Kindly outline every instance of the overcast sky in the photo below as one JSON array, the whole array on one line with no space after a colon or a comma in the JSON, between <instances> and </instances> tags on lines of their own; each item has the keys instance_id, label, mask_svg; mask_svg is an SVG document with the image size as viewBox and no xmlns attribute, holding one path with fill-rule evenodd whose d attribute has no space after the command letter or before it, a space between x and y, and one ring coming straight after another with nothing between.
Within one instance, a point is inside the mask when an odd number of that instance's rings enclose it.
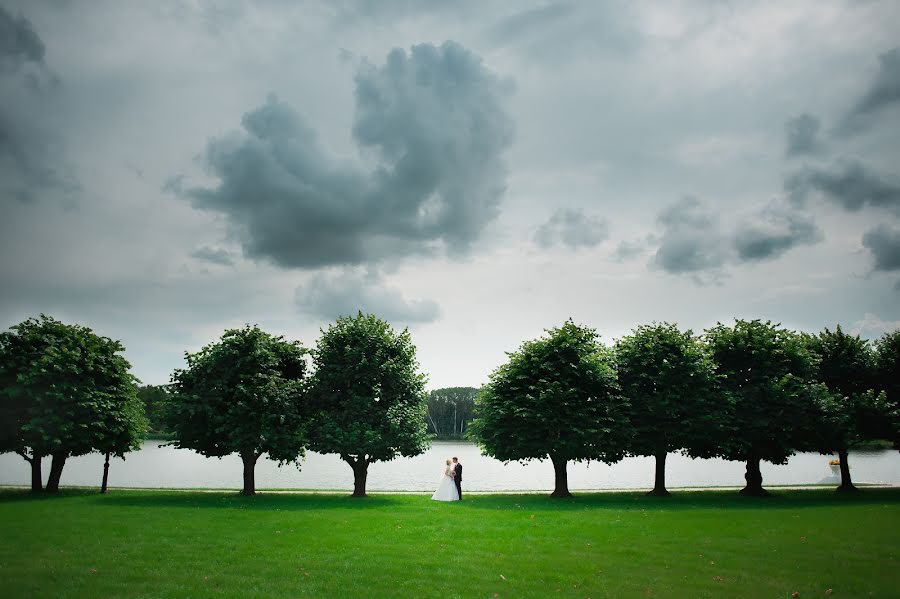
<instances>
[{"instance_id":1,"label":"overcast sky","mask_svg":"<svg viewBox=\"0 0 900 599\"><path fill-rule=\"evenodd\" d=\"M158 0L153 2L0 0L0 327L43 312L123 341L136 375L146 383L165 383L184 357L229 329L250 322L313 347L322 326L362 308L410 330L430 387L482 384L509 350L570 318L598 329L607 344L645 322L670 321L695 331L738 317L768 319L811 333L837 324L872 339L900 324L900 2L884 1L517 2L400 0L331 2Z\"/></svg>"}]
</instances>

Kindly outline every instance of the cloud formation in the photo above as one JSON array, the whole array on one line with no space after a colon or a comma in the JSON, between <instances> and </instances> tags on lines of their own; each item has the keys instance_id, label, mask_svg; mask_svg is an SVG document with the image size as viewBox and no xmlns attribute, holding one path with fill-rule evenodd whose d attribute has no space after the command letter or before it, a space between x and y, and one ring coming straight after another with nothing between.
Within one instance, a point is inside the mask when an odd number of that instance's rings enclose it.
<instances>
[{"instance_id":1,"label":"cloud formation","mask_svg":"<svg viewBox=\"0 0 900 599\"><path fill-rule=\"evenodd\" d=\"M810 245L823 240L823 234L811 217L773 202L753 217L739 223L732 237L732 243L740 261L758 261L776 258L782 255L790 249L799 245Z\"/></svg>"},{"instance_id":2,"label":"cloud formation","mask_svg":"<svg viewBox=\"0 0 900 599\"><path fill-rule=\"evenodd\" d=\"M223 266L231 266L234 262L230 252L222 248L214 248L207 246L202 246L195 249L190 255L196 259Z\"/></svg>"},{"instance_id":3,"label":"cloud formation","mask_svg":"<svg viewBox=\"0 0 900 599\"><path fill-rule=\"evenodd\" d=\"M205 155L210 171L219 180L216 187L188 189L194 207L225 214L247 257L267 260L284 267L314 268L335 265L350 265L415 254L464 254L489 222L497 216L507 173L501 156L513 140L513 124L504 105L510 86L486 69L478 57L452 41L438 47L430 44L414 45L409 53L397 48L390 52L383 67L364 63L356 75L356 115L352 133L359 146L375 155L379 164L371 171L331 159L317 141L316 134L294 109L274 97L242 118L243 132L211 140Z\"/></svg>"},{"instance_id":4,"label":"cloud formation","mask_svg":"<svg viewBox=\"0 0 900 599\"><path fill-rule=\"evenodd\" d=\"M657 219L662 228L659 245L650 264L672 274L708 274L718 279L725 265L765 261L778 258L794 247L819 243L823 238L822 232L810 217L779 202L773 201L759 210L743 217L730 229L722 225L718 215L696 198L686 197L663 210Z\"/></svg>"},{"instance_id":5,"label":"cloud formation","mask_svg":"<svg viewBox=\"0 0 900 599\"><path fill-rule=\"evenodd\" d=\"M795 205L803 205L811 192L816 192L850 212L856 212L867 206L887 209L900 214L900 183L893 177L884 177L870 170L860 162L846 161L834 165L831 169L812 167L808 167L792 174L785 180L785 188Z\"/></svg>"},{"instance_id":6,"label":"cloud formation","mask_svg":"<svg viewBox=\"0 0 900 599\"><path fill-rule=\"evenodd\" d=\"M45 46L41 39L35 31L30 21L21 15L15 16L0 5L0 70L13 70L29 62L40 64L44 62Z\"/></svg>"},{"instance_id":7,"label":"cloud formation","mask_svg":"<svg viewBox=\"0 0 900 599\"><path fill-rule=\"evenodd\" d=\"M891 271L900 270L900 228L891 227L885 224L881 224L863 234L862 245L869 250L874 259L874 270L879 271Z\"/></svg>"},{"instance_id":8,"label":"cloud formation","mask_svg":"<svg viewBox=\"0 0 900 599\"><path fill-rule=\"evenodd\" d=\"M693 197L685 197L661 211L657 219L663 230L660 240L660 244L652 260L651 264L673 274L694 273L705 271L715 271L723 266L727 258L727 245L720 231L718 216L713 213L699 200Z\"/></svg>"},{"instance_id":9,"label":"cloud formation","mask_svg":"<svg viewBox=\"0 0 900 599\"><path fill-rule=\"evenodd\" d=\"M45 61L45 46L30 21L23 16L14 16L0 5L0 95L3 99L0 105L0 202L11 201L29 203L52 191L61 191L69 195L78 190L79 186L68 165L56 134L45 126L48 112L54 110L50 105L52 93L59 84L57 78L49 73Z\"/></svg>"},{"instance_id":10,"label":"cloud formation","mask_svg":"<svg viewBox=\"0 0 900 599\"><path fill-rule=\"evenodd\" d=\"M790 157L818 154L823 151L824 145L819 135L821 124L818 118L810 114L804 113L788 120L785 125L786 143L785 156Z\"/></svg>"},{"instance_id":11,"label":"cloud formation","mask_svg":"<svg viewBox=\"0 0 900 599\"><path fill-rule=\"evenodd\" d=\"M391 323L410 324L432 322L440 316L440 309L437 303L429 299L415 300L407 300L399 289L385 286L379 275L372 272L363 274L347 270L341 273L330 275L319 273L313 275L307 283L297 288L295 295L296 304L302 312L330 321L340 316L355 315L358 311L375 314Z\"/></svg>"},{"instance_id":12,"label":"cloud formation","mask_svg":"<svg viewBox=\"0 0 900 599\"><path fill-rule=\"evenodd\" d=\"M879 56L879 69L869 88L837 126L836 131L839 135L848 136L864 131L870 127L875 117L892 108L896 108L900 103L900 47L896 47Z\"/></svg>"},{"instance_id":13,"label":"cloud formation","mask_svg":"<svg viewBox=\"0 0 900 599\"><path fill-rule=\"evenodd\" d=\"M609 224L607 220L587 215L581 209L559 209L544 223L537 230L534 236L535 243L541 247L548 248L558 244L574 249L593 247L605 241L609 236Z\"/></svg>"}]
</instances>

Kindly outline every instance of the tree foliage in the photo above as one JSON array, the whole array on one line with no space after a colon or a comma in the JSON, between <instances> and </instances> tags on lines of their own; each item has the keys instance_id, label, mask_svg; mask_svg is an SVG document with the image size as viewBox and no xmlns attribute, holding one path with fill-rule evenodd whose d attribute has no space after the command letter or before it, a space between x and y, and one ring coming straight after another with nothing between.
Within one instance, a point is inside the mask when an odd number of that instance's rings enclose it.
<instances>
[{"instance_id":1,"label":"tree foliage","mask_svg":"<svg viewBox=\"0 0 900 599\"><path fill-rule=\"evenodd\" d=\"M156 435L167 435L171 432L170 427L166 419L166 415L167 405L169 401L169 393L166 386L162 385L143 385L138 387L138 396L143 404L149 425L149 433Z\"/></svg>"},{"instance_id":2,"label":"tree foliage","mask_svg":"<svg viewBox=\"0 0 900 599\"><path fill-rule=\"evenodd\" d=\"M478 389L473 387L451 387L433 390L429 393L426 418L427 432L441 439L460 439L464 437L474 413L475 399L478 393Z\"/></svg>"},{"instance_id":3,"label":"tree foliage","mask_svg":"<svg viewBox=\"0 0 900 599\"><path fill-rule=\"evenodd\" d=\"M523 343L519 350L508 354L509 360L490 375L489 383L482 388L476 404L476 417L470 425L470 435L486 454L504 461L548 458L553 462L556 474L554 496L569 496L565 467L568 461L599 460L611 463L623 458L631 433L627 412L628 405L619 390L612 351L600 344L595 330L577 325L570 320L558 328L550 329L544 337Z\"/></svg>"},{"instance_id":4,"label":"tree foliage","mask_svg":"<svg viewBox=\"0 0 900 599\"><path fill-rule=\"evenodd\" d=\"M747 461L745 494L764 494L758 461L765 460L775 464L785 463L794 450L809 445L814 419L814 399L816 392L810 384L816 363L815 357L799 335L770 322L736 320L733 328L720 324L706 331L706 338L721 377L720 387L733 403L733 422L726 436L719 440L718 453L727 459Z\"/></svg>"},{"instance_id":5,"label":"tree foliage","mask_svg":"<svg viewBox=\"0 0 900 599\"><path fill-rule=\"evenodd\" d=\"M415 347L407 330L398 333L386 322L373 315L360 313L354 317L341 317L322 333L314 353L315 372L312 378L308 400L313 422L310 432L310 449L322 453L336 453L354 470L354 496L364 496L368 464L378 461L389 461L398 456L406 457L421 454L428 446L425 419L427 404L424 374L419 373Z\"/></svg>"},{"instance_id":6,"label":"tree foliage","mask_svg":"<svg viewBox=\"0 0 900 599\"><path fill-rule=\"evenodd\" d=\"M255 464L261 455L266 454L281 465L292 461L299 467L298 458L303 455L305 442L305 420L303 410L303 394L307 351L298 342L271 335L258 327L248 325L243 328L226 330L219 341L206 346L196 353L186 353L187 368L173 372L168 415L175 437L174 445L179 448L188 448L208 457L220 457L234 453L240 454L244 464L244 494L255 494Z\"/></svg>"},{"instance_id":7,"label":"tree foliage","mask_svg":"<svg viewBox=\"0 0 900 599\"><path fill-rule=\"evenodd\" d=\"M877 391L883 391L886 396L882 408L889 416L881 421L877 427L866 432L870 438L880 438L893 440L896 448L900 449L900 404L900 330L896 330L882 336L875 344L875 386Z\"/></svg>"},{"instance_id":8,"label":"tree foliage","mask_svg":"<svg viewBox=\"0 0 900 599\"><path fill-rule=\"evenodd\" d=\"M66 458L96 451L108 452L119 457L139 446L146 433L146 419L136 393L136 379L129 373L130 365L121 354L124 350L120 342L97 335L87 327L66 324L44 315L23 322L0 334L0 410L3 422L1 447L5 451L14 451L28 461L32 468L32 490L41 490L41 457L53 456L47 491L57 491Z\"/></svg>"},{"instance_id":9,"label":"tree foliage","mask_svg":"<svg viewBox=\"0 0 900 599\"><path fill-rule=\"evenodd\" d=\"M617 341L615 347L619 381L623 393L630 403L630 417L636 434L629 444L628 452L634 455L655 456L657 464L655 486L652 495L667 495L664 482L665 459L668 453L685 449L695 454L704 452L707 439L717 436L729 415L726 399L715 394L715 367L703 343L689 331L682 332L672 323L639 326L632 334Z\"/></svg>"}]
</instances>

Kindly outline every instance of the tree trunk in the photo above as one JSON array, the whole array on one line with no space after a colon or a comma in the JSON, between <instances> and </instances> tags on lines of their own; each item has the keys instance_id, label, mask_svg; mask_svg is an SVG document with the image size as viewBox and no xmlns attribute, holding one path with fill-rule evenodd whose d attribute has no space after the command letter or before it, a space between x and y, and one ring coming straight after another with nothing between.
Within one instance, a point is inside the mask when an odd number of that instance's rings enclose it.
<instances>
[{"instance_id":1,"label":"tree trunk","mask_svg":"<svg viewBox=\"0 0 900 599\"><path fill-rule=\"evenodd\" d=\"M665 487L665 466L667 454L664 452L655 455L655 481L653 490L647 493L647 495L665 497L670 496L670 494Z\"/></svg>"},{"instance_id":2,"label":"tree trunk","mask_svg":"<svg viewBox=\"0 0 900 599\"><path fill-rule=\"evenodd\" d=\"M561 457L551 455L550 458L553 464L555 473L555 486L554 490L551 494L551 497L558 497L563 498L572 496L568 489L567 476L567 460Z\"/></svg>"},{"instance_id":3,"label":"tree trunk","mask_svg":"<svg viewBox=\"0 0 900 599\"><path fill-rule=\"evenodd\" d=\"M101 494L107 493L108 483L108 477L110 458L110 452L106 452L105 457L102 480L101 490Z\"/></svg>"},{"instance_id":4,"label":"tree trunk","mask_svg":"<svg viewBox=\"0 0 900 599\"><path fill-rule=\"evenodd\" d=\"M259 456L254 452L242 452L241 456L243 463L243 488L241 492L242 495L249 496L255 495L255 466Z\"/></svg>"},{"instance_id":5,"label":"tree trunk","mask_svg":"<svg viewBox=\"0 0 900 599\"><path fill-rule=\"evenodd\" d=\"M740 495L762 497L769 494L762 486L762 477L760 469L760 459L751 456L746 463L746 471L745 475L746 485L739 493Z\"/></svg>"},{"instance_id":6,"label":"tree trunk","mask_svg":"<svg viewBox=\"0 0 900 599\"><path fill-rule=\"evenodd\" d=\"M40 493L43 491L42 468L42 456L38 454L33 454L31 458L28 458L25 454L21 454L29 463L31 467L31 489L32 493Z\"/></svg>"},{"instance_id":7,"label":"tree trunk","mask_svg":"<svg viewBox=\"0 0 900 599\"><path fill-rule=\"evenodd\" d=\"M366 497L366 486L368 462L364 457L360 457L355 461L350 463L354 474L354 490L352 496L355 497Z\"/></svg>"},{"instance_id":8,"label":"tree trunk","mask_svg":"<svg viewBox=\"0 0 900 599\"><path fill-rule=\"evenodd\" d=\"M848 449L843 449L838 452L840 465L841 477L841 485L836 490L840 492L855 492L859 490L853 485L849 469L848 454Z\"/></svg>"},{"instance_id":9,"label":"tree trunk","mask_svg":"<svg viewBox=\"0 0 900 599\"><path fill-rule=\"evenodd\" d=\"M52 454L52 459L50 472L45 490L50 493L56 493L59 489L59 484L64 465L67 458L67 454L61 453Z\"/></svg>"}]
</instances>

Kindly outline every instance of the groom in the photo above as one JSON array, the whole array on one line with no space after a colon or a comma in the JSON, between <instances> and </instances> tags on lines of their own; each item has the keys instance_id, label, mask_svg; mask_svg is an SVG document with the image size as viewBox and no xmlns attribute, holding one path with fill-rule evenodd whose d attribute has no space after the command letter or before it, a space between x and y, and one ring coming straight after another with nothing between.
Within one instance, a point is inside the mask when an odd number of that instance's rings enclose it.
<instances>
[{"instance_id":1,"label":"groom","mask_svg":"<svg viewBox=\"0 0 900 599\"><path fill-rule=\"evenodd\" d=\"M462 493L461 486L463 465L459 462L457 457L452 457L454 476L454 480L458 493L460 502L462 499Z\"/></svg>"}]
</instances>

